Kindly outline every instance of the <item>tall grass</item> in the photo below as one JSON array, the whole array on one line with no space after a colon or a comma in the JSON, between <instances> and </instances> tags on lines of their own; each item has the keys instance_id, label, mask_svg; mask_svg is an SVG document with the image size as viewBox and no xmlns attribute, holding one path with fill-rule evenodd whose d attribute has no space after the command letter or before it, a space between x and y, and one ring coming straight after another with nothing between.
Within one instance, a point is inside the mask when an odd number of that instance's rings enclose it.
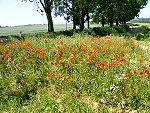
<instances>
[{"instance_id":1,"label":"tall grass","mask_svg":"<svg viewBox=\"0 0 150 113\"><path fill-rule=\"evenodd\" d=\"M123 112L135 110L142 112L150 112L149 108L150 106L150 91L149 87L150 75L149 77L150 63L146 60L149 58L143 54L145 54L132 39L115 36L104 36L104 37L75 34L71 37L60 36L54 39L48 37L43 35L41 36L26 36L24 41L15 40L5 44L0 44L0 95L0 107L2 112L43 112L47 113L62 112L75 112L79 113L86 112L116 112L118 111Z\"/></svg>"}]
</instances>

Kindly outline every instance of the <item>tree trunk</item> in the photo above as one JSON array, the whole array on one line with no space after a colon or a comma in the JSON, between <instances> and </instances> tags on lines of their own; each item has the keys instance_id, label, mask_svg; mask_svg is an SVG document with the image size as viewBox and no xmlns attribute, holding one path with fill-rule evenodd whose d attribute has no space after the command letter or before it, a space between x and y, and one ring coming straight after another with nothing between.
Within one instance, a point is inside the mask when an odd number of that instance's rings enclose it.
<instances>
[{"instance_id":1,"label":"tree trunk","mask_svg":"<svg viewBox=\"0 0 150 113\"><path fill-rule=\"evenodd\" d=\"M84 27L84 14L83 9L80 9L80 30L83 31Z\"/></svg>"},{"instance_id":2,"label":"tree trunk","mask_svg":"<svg viewBox=\"0 0 150 113\"><path fill-rule=\"evenodd\" d=\"M113 16L111 15L109 20L110 22L110 27L113 27Z\"/></svg>"},{"instance_id":3,"label":"tree trunk","mask_svg":"<svg viewBox=\"0 0 150 113\"><path fill-rule=\"evenodd\" d=\"M88 9L87 12L87 26L88 30L90 27L89 18L90 20Z\"/></svg>"},{"instance_id":4,"label":"tree trunk","mask_svg":"<svg viewBox=\"0 0 150 113\"><path fill-rule=\"evenodd\" d=\"M104 22L104 16L102 14L102 26L103 28L105 23Z\"/></svg>"},{"instance_id":5,"label":"tree trunk","mask_svg":"<svg viewBox=\"0 0 150 113\"><path fill-rule=\"evenodd\" d=\"M116 26L120 25L119 24L118 19L116 19Z\"/></svg>"},{"instance_id":6,"label":"tree trunk","mask_svg":"<svg viewBox=\"0 0 150 113\"><path fill-rule=\"evenodd\" d=\"M73 18L73 29L76 30L76 24L75 11L75 0L72 0L72 6Z\"/></svg>"},{"instance_id":7,"label":"tree trunk","mask_svg":"<svg viewBox=\"0 0 150 113\"><path fill-rule=\"evenodd\" d=\"M49 32L54 32L53 22L51 13L52 11L53 0L48 1L50 0L43 0L45 1L40 0L40 2L42 6L43 7L47 17L48 25L48 32L51 33Z\"/></svg>"},{"instance_id":8,"label":"tree trunk","mask_svg":"<svg viewBox=\"0 0 150 113\"><path fill-rule=\"evenodd\" d=\"M48 32L51 33L49 32L54 32L53 22L51 12L50 13L46 13L48 24Z\"/></svg>"},{"instance_id":9,"label":"tree trunk","mask_svg":"<svg viewBox=\"0 0 150 113\"><path fill-rule=\"evenodd\" d=\"M126 24L126 21L123 21L123 24Z\"/></svg>"}]
</instances>

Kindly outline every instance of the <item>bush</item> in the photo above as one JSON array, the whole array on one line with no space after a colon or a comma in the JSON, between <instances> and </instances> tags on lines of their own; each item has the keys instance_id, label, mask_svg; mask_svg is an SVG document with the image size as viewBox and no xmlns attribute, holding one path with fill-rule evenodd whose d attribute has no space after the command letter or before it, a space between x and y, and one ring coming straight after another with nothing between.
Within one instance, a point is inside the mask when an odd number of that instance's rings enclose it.
<instances>
[{"instance_id":1,"label":"bush","mask_svg":"<svg viewBox=\"0 0 150 113\"><path fill-rule=\"evenodd\" d=\"M150 29L146 26L141 26L140 29L141 29L141 33L146 34L150 31Z\"/></svg>"},{"instance_id":2,"label":"bush","mask_svg":"<svg viewBox=\"0 0 150 113\"><path fill-rule=\"evenodd\" d=\"M97 36L98 35L103 36L108 35L112 33L112 28L110 27L97 27L93 28L93 30Z\"/></svg>"},{"instance_id":3,"label":"bush","mask_svg":"<svg viewBox=\"0 0 150 113\"><path fill-rule=\"evenodd\" d=\"M89 28L91 29L86 29L82 32L89 35L96 35L93 29Z\"/></svg>"},{"instance_id":4,"label":"bush","mask_svg":"<svg viewBox=\"0 0 150 113\"><path fill-rule=\"evenodd\" d=\"M130 30L129 25L125 24L119 26L115 26L114 29L119 33L124 33Z\"/></svg>"},{"instance_id":5,"label":"bush","mask_svg":"<svg viewBox=\"0 0 150 113\"><path fill-rule=\"evenodd\" d=\"M142 40L146 39L150 37L150 29L146 26L142 26L138 29L140 29L140 33L137 34L136 37L137 40Z\"/></svg>"}]
</instances>

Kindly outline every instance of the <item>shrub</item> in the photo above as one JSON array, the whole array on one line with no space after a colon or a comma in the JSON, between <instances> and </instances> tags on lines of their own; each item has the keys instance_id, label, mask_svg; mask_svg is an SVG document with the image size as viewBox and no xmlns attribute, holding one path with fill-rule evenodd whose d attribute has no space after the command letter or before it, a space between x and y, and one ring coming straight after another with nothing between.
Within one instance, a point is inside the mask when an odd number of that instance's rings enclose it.
<instances>
[{"instance_id":1,"label":"shrub","mask_svg":"<svg viewBox=\"0 0 150 113\"><path fill-rule=\"evenodd\" d=\"M141 29L141 33L146 34L150 31L150 29L146 26L141 26L140 29Z\"/></svg>"},{"instance_id":2,"label":"shrub","mask_svg":"<svg viewBox=\"0 0 150 113\"><path fill-rule=\"evenodd\" d=\"M98 35L103 36L108 35L112 33L112 28L110 27L97 27L93 28L93 30L97 36Z\"/></svg>"}]
</instances>

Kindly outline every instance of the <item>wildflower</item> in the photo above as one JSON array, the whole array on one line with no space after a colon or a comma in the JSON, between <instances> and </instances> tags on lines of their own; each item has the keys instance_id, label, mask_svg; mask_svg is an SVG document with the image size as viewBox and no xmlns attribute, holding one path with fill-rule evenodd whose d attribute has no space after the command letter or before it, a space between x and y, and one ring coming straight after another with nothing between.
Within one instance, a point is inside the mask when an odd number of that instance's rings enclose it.
<instances>
[{"instance_id":1,"label":"wildflower","mask_svg":"<svg viewBox=\"0 0 150 113\"><path fill-rule=\"evenodd\" d=\"M119 56L117 59L117 61L124 62L125 64L126 60L125 59Z\"/></svg>"},{"instance_id":2,"label":"wildflower","mask_svg":"<svg viewBox=\"0 0 150 113\"><path fill-rule=\"evenodd\" d=\"M4 39L0 38L0 42L3 42L3 40Z\"/></svg>"},{"instance_id":3,"label":"wildflower","mask_svg":"<svg viewBox=\"0 0 150 113\"><path fill-rule=\"evenodd\" d=\"M96 62L96 59L94 58L93 57L92 62Z\"/></svg>"},{"instance_id":4,"label":"wildflower","mask_svg":"<svg viewBox=\"0 0 150 113\"><path fill-rule=\"evenodd\" d=\"M39 57L37 58L41 58L40 59L44 56L41 54L36 55Z\"/></svg>"},{"instance_id":5,"label":"wildflower","mask_svg":"<svg viewBox=\"0 0 150 113\"><path fill-rule=\"evenodd\" d=\"M70 47L69 50L69 52L72 52L72 47Z\"/></svg>"},{"instance_id":6,"label":"wildflower","mask_svg":"<svg viewBox=\"0 0 150 113\"><path fill-rule=\"evenodd\" d=\"M123 89L126 93L128 90L128 88L124 87Z\"/></svg>"},{"instance_id":7,"label":"wildflower","mask_svg":"<svg viewBox=\"0 0 150 113\"><path fill-rule=\"evenodd\" d=\"M144 70L144 74L149 74L149 69L147 67L143 67L145 68L142 70Z\"/></svg>"},{"instance_id":8,"label":"wildflower","mask_svg":"<svg viewBox=\"0 0 150 113\"><path fill-rule=\"evenodd\" d=\"M13 52L8 52L8 57L10 57L12 53Z\"/></svg>"},{"instance_id":9,"label":"wildflower","mask_svg":"<svg viewBox=\"0 0 150 113\"><path fill-rule=\"evenodd\" d=\"M142 63L142 59L140 59L139 62Z\"/></svg>"},{"instance_id":10,"label":"wildflower","mask_svg":"<svg viewBox=\"0 0 150 113\"><path fill-rule=\"evenodd\" d=\"M134 70L132 70L133 75L134 74L136 74L138 73Z\"/></svg>"},{"instance_id":11,"label":"wildflower","mask_svg":"<svg viewBox=\"0 0 150 113\"><path fill-rule=\"evenodd\" d=\"M89 56L96 56L96 52L90 51L89 52Z\"/></svg>"},{"instance_id":12,"label":"wildflower","mask_svg":"<svg viewBox=\"0 0 150 113\"><path fill-rule=\"evenodd\" d=\"M105 56L105 52L104 53L103 51L102 56Z\"/></svg>"},{"instance_id":13,"label":"wildflower","mask_svg":"<svg viewBox=\"0 0 150 113\"><path fill-rule=\"evenodd\" d=\"M129 77L129 75L128 74L124 74L126 75L122 77L125 79L128 79Z\"/></svg>"},{"instance_id":14,"label":"wildflower","mask_svg":"<svg viewBox=\"0 0 150 113\"><path fill-rule=\"evenodd\" d=\"M130 53L130 50L128 50L128 53Z\"/></svg>"},{"instance_id":15,"label":"wildflower","mask_svg":"<svg viewBox=\"0 0 150 113\"><path fill-rule=\"evenodd\" d=\"M64 59L65 58L61 58L59 61L59 63L62 63Z\"/></svg>"},{"instance_id":16,"label":"wildflower","mask_svg":"<svg viewBox=\"0 0 150 113\"><path fill-rule=\"evenodd\" d=\"M28 61L31 59L27 56L26 58L25 56L25 60Z\"/></svg>"},{"instance_id":17,"label":"wildflower","mask_svg":"<svg viewBox=\"0 0 150 113\"><path fill-rule=\"evenodd\" d=\"M101 61L96 62L96 66L99 67L100 67L103 62L103 60L99 60Z\"/></svg>"},{"instance_id":18,"label":"wildflower","mask_svg":"<svg viewBox=\"0 0 150 113\"><path fill-rule=\"evenodd\" d=\"M46 55L45 51L43 49L42 51L41 49L40 54L45 55Z\"/></svg>"},{"instance_id":19,"label":"wildflower","mask_svg":"<svg viewBox=\"0 0 150 113\"><path fill-rule=\"evenodd\" d=\"M121 49L120 52L121 53L125 52Z\"/></svg>"},{"instance_id":20,"label":"wildflower","mask_svg":"<svg viewBox=\"0 0 150 113\"><path fill-rule=\"evenodd\" d=\"M70 76L67 72L66 77L67 80L68 78L69 80Z\"/></svg>"},{"instance_id":21,"label":"wildflower","mask_svg":"<svg viewBox=\"0 0 150 113\"><path fill-rule=\"evenodd\" d=\"M7 51L6 50L5 48L3 51L3 55L5 56Z\"/></svg>"},{"instance_id":22,"label":"wildflower","mask_svg":"<svg viewBox=\"0 0 150 113\"><path fill-rule=\"evenodd\" d=\"M73 55L70 59L70 61L73 61L75 58Z\"/></svg>"},{"instance_id":23,"label":"wildflower","mask_svg":"<svg viewBox=\"0 0 150 113\"><path fill-rule=\"evenodd\" d=\"M88 62L89 62L89 58L86 58L85 61Z\"/></svg>"},{"instance_id":24,"label":"wildflower","mask_svg":"<svg viewBox=\"0 0 150 113\"><path fill-rule=\"evenodd\" d=\"M59 76L58 72L57 74L56 72L55 77L58 78Z\"/></svg>"},{"instance_id":25,"label":"wildflower","mask_svg":"<svg viewBox=\"0 0 150 113\"><path fill-rule=\"evenodd\" d=\"M113 45L113 48L116 48L116 45Z\"/></svg>"},{"instance_id":26,"label":"wildflower","mask_svg":"<svg viewBox=\"0 0 150 113\"><path fill-rule=\"evenodd\" d=\"M6 63L9 65L12 63L9 61Z\"/></svg>"},{"instance_id":27,"label":"wildflower","mask_svg":"<svg viewBox=\"0 0 150 113\"><path fill-rule=\"evenodd\" d=\"M50 76L53 72L51 69L50 71L47 75L47 81L50 77Z\"/></svg>"},{"instance_id":28,"label":"wildflower","mask_svg":"<svg viewBox=\"0 0 150 113\"><path fill-rule=\"evenodd\" d=\"M60 53L58 52L56 52L55 55L56 58L59 58L60 57Z\"/></svg>"},{"instance_id":29,"label":"wildflower","mask_svg":"<svg viewBox=\"0 0 150 113\"><path fill-rule=\"evenodd\" d=\"M55 66L57 66L57 64L55 60L52 60L51 63Z\"/></svg>"},{"instance_id":30,"label":"wildflower","mask_svg":"<svg viewBox=\"0 0 150 113\"><path fill-rule=\"evenodd\" d=\"M114 64L111 60L108 64L108 66L113 66Z\"/></svg>"},{"instance_id":31,"label":"wildflower","mask_svg":"<svg viewBox=\"0 0 150 113\"><path fill-rule=\"evenodd\" d=\"M67 62L65 65L65 68L68 68L69 64Z\"/></svg>"},{"instance_id":32,"label":"wildflower","mask_svg":"<svg viewBox=\"0 0 150 113\"><path fill-rule=\"evenodd\" d=\"M63 43L63 41L61 37L58 39L59 44L60 43Z\"/></svg>"},{"instance_id":33,"label":"wildflower","mask_svg":"<svg viewBox=\"0 0 150 113\"><path fill-rule=\"evenodd\" d=\"M116 97L117 95L118 94L114 93L113 92L112 97Z\"/></svg>"},{"instance_id":34,"label":"wildflower","mask_svg":"<svg viewBox=\"0 0 150 113\"><path fill-rule=\"evenodd\" d=\"M85 55L85 52L82 51L81 54L84 55Z\"/></svg>"},{"instance_id":35,"label":"wildflower","mask_svg":"<svg viewBox=\"0 0 150 113\"><path fill-rule=\"evenodd\" d=\"M95 51L98 53L101 51L98 49Z\"/></svg>"},{"instance_id":36,"label":"wildflower","mask_svg":"<svg viewBox=\"0 0 150 113\"><path fill-rule=\"evenodd\" d=\"M140 72L139 75L139 76L143 77L141 76L144 76L144 72Z\"/></svg>"},{"instance_id":37,"label":"wildflower","mask_svg":"<svg viewBox=\"0 0 150 113\"><path fill-rule=\"evenodd\" d=\"M118 54L118 52L114 52L114 54Z\"/></svg>"}]
</instances>

